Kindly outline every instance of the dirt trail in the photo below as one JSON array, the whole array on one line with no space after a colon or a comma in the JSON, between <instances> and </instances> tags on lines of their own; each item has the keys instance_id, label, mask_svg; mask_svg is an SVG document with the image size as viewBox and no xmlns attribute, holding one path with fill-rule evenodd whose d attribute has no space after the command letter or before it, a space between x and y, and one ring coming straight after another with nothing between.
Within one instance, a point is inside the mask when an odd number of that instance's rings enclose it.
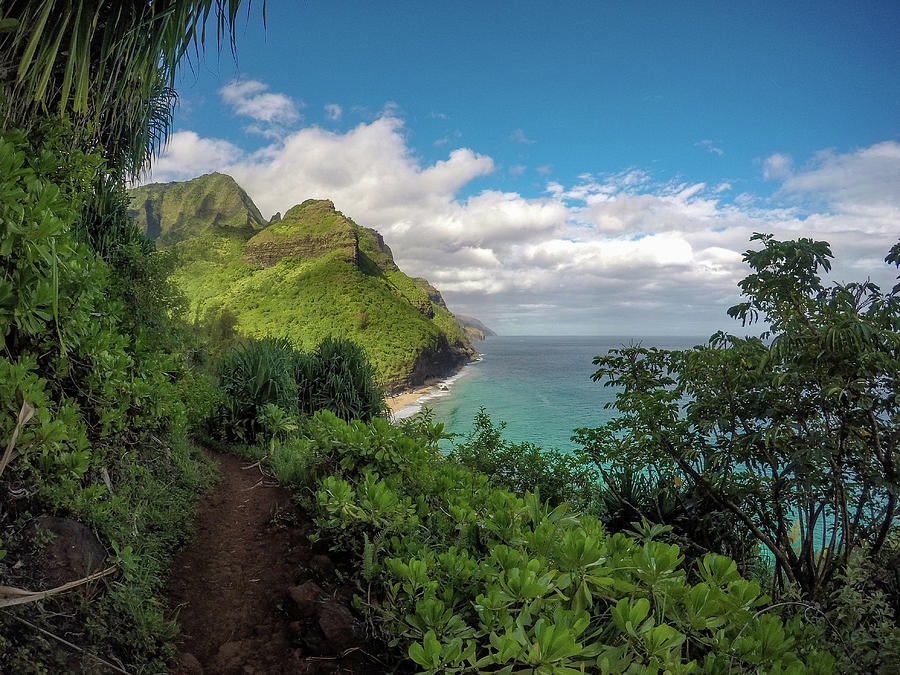
<instances>
[{"instance_id":1,"label":"dirt trail","mask_svg":"<svg viewBox=\"0 0 900 675\"><path fill-rule=\"evenodd\" d=\"M243 675L291 673L372 673L382 671L366 665L365 652L350 639L362 625L346 608L347 593L338 588L328 589L333 566L328 557L311 550L307 537L312 523L293 524L289 527L271 524L274 514L294 514L289 491L264 478L257 467L249 467L250 462L228 454L209 453L221 466L223 479L204 496L198 506L195 538L176 557L169 589L170 605L177 610L180 627L178 673L239 673ZM329 612L334 615L337 608L344 623L336 627L320 616ZM291 597L309 601L310 612L299 613Z\"/></svg>"}]
</instances>

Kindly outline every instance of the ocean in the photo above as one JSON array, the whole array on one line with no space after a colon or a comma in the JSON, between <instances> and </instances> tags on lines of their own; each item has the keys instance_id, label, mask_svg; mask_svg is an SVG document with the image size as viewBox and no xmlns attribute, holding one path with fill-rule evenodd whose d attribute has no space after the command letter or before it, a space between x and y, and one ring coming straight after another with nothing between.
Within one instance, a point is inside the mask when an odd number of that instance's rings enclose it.
<instances>
[{"instance_id":1,"label":"ocean","mask_svg":"<svg viewBox=\"0 0 900 675\"><path fill-rule=\"evenodd\" d=\"M443 422L447 431L465 436L471 431L475 415L482 405L495 423L506 422L503 438L516 442L531 442L545 449L571 450L576 446L570 438L575 428L600 426L610 419L616 411L604 408L604 404L614 400L615 390L589 378L596 368L592 363L594 356L633 343L672 349L681 349L705 342L708 337L649 337L609 336L595 337L573 336L542 337L532 336L501 336L488 338L474 345L482 355L479 361L469 364L415 404L398 411L397 418L413 414L423 405L432 408L436 422Z\"/></svg>"}]
</instances>

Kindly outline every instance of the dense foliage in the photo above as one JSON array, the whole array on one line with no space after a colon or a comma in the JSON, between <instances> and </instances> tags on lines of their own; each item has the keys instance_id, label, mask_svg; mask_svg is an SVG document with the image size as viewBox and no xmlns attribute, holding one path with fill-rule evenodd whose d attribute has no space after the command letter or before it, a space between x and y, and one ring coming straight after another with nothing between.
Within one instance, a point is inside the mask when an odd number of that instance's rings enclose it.
<instances>
[{"instance_id":1,"label":"dense foliage","mask_svg":"<svg viewBox=\"0 0 900 675\"><path fill-rule=\"evenodd\" d=\"M361 348L350 341L326 338L309 354L296 350L288 340L281 338L266 338L242 342L223 355L217 372L224 395L221 405L209 422L211 430L233 440L252 442L258 435L279 430L271 426L278 420L287 425L292 417L310 415L319 410L329 410L344 420L357 419L368 420L385 413L384 394L376 383L374 371L365 358Z\"/></svg>"},{"instance_id":2,"label":"dense foliage","mask_svg":"<svg viewBox=\"0 0 900 675\"><path fill-rule=\"evenodd\" d=\"M369 587L359 607L371 615L387 639L423 673L508 672L571 674L583 672L618 673L657 672L830 672L832 657L796 637L806 628L799 620L787 625L769 611L759 583L741 578L733 561L711 553L697 564L698 583L688 583L679 548L648 537L639 543L620 534L608 535L598 519L580 514L564 503L555 507L528 491L520 496L494 486L486 476L442 457L435 444L441 430L423 428L416 438L382 420L347 423L324 411L312 417L303 434L276 449L273 465L282 479L313 490L317 526L336 548L356 556L360 583Z\"/></svg>"},{"instance_id":3,"label":"dense foliage","mask_svg":"<svg viewBox=\"0 0 900 675\"><path fill-rule=\"evenodd\" d=\"M362 348L352 341L327 337L320 342L312 352L300 358L298 364L299 392L299 410L301 414L310 415L320 410L329 410L340 418L348 421L354 419L368 421L377 416L385 416L386 408L383 392L376 382L376 373L366 358Z\"/></svg>"},{"instance_id":4,"label":"dense foliage","mask_svg":"<svg viewBox=\"0 0 900 675\"><path fill-rule=\"evenodd\" d=\"M4 579L27 587L40 582L33 568L15 564L29 557L29 518L47 512L71 515L96 530L116 553L124 576L80 619L86 643L102 644L103 653L128 645L129 658L140 664L165 658L164 642L173 635L174 625L163 618L163 607L154 596L163 582L161 564L188 526L191 495L210 475L205 463L172 431L185 428L187 414L181 393L191 377L164 344L174 336L166 315L172 297L161 281L166 272L163 262L133 229L124 213L124 189L104 202L95 199L92 187L107 180L102 159L71 149L65 127L48 127L30 137L15 131L0 135L0 259L4 270L0 288L0 328L4 337L4 352L0 360L0 387L5 411L0 422L2 438L15 437L2 461L0 524L11 552L0 565ZM17 627L4 632L18 636L4 651L3 669L19 670L16 662L57 658L57 645L39 647L38 635ZM102 243L92 238L98 204L112 204L104 213L110 224ZM139 285L152 292L136 293Z\"/></svg>"},{"instance_id":5,"label":"dense foliage","mask_svg":"<svg viewBox=\"0 0 900 675\"><path fill-rule=\"evenodd\" d=\"M527 491L536 491L555 506L565 501L582 510L590 510L596 498L597 472L590 462L570 453L543 449L532 443L514 443L502 438L506 423L495 424L482 407L473 420L473 428L464 441L455 444L450 455L452 459L473 470L489 477L493 484L518 494L523 494Z\"/></svg>"},{"instance_id":6,"label":"dense foliage","mask_svg":"<svg viewBox=\"0 0 900 675\"><path fill-rule=\"evenodd\" d=\"M180 354L186 334L170 317L184 310L167 280L171 261L136 229L126 211L125 178L138 174L169 128L174 94L170 88L177 62L190 46L200 46L207 18L217 17L220 38L233 27L239 2L73 2L11 0L0 7L0 328L4 343L0 361L0 430L6 449L0 462L0 575L3 583L33 591L48 587L43 560L48 539L35 517L49 515L75 519L97 534L116 573L77 591L3 610L0 620L0 672L36 673L123 667L133 672L166 670L176 625L165 613L161 597L168 557L190 528L192 500L213 474L207 459L184 440L197 381Z\"/></svg>"},{"instance_id":7,"label":"dense foliage","mask_svg":"<svg viewBox=\"0 0 900 675\"><path fill-rule=\"evenodd\" d=\"M600 367L594 377L620 389L615 404L619 416L600 429L579 431L578 437L603 468L616 464L644 468L656 482L676 479L726 518L726 532L745 533L774 565L770 591L782 595L796 592L804 601L823 605L839 623L845 608L840 597L848 578L869 572L856 589L870 594L873 609L892 599L895 621L900 612L900 551L898 547L897 504L900 478L900 297L896 288L886 294L871 282L824 285L819 271L829 271L832 254L827 244L806 239L784 242L756 234L763 248L746 252L745 260L754 272L739 284L747 300L728 312L745 323L764 320L770 328L759 338L716 334L708 345L675 352L635 346L613 351L594 360ZM888 643L900 637L896 625L885 628L877 611L859 618L854 631L877 630ZM867 668L891 662L895 655L889 649L865 662ZM897 264L896 247L885 261Z\"/></svg>"}]
</instances>

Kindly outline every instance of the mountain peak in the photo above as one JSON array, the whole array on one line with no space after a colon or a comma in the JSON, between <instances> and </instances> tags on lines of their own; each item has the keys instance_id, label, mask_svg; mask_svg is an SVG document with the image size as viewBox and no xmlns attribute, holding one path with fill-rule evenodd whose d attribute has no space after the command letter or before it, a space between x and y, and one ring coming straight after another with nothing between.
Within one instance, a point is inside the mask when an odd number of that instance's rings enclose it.
<instances>
[{"instance_id":1,"label":"mountain peak","mask_svg":"<svg viewBox=\"0 0 900 675\"><path fill-rule=\"evenodd\" d=\"M318 200L310 199L290 208L281 218L256 234L248 241L244 249L244 258L249 264L270 267L287 258L301 259L318 257L335 251L341 259L358 264L359 258L358 226L336 210L332 201L325 199Z\"/></svg>"},{"instance_id":2,"label":"mountain peak","mask_svg":"<svg viewBox=\"0 0 900 675\"><path fill-rule=\"evenodd\" d=\"M249 196L231 176L215 172L184 182L156 183L141 186L129 191L130 199L129 213L148 237L155 238L164 246L211 231L248 240L267 223Z\"/></svg>"}]
</instances>

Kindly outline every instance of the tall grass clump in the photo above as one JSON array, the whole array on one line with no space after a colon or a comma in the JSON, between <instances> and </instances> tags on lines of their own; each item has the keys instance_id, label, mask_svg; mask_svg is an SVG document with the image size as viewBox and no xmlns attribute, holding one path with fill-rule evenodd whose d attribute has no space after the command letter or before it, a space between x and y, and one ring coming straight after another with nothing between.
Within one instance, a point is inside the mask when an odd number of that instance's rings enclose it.
<instances>
[{"instance_id":1,"label":"tall grass clump","mask_svg":"<svg viewBox=\"0 0 900 675\"><path fill-rule=\"evenodd\" d=\"M223 356L218 371L220 384L225 394L225 400L220 410L221 414L220 420L231 435L239 440L250 441L263 429L259 418L265 406L272 404L286 412L296 412L298 395L296 369L299 355L285 338L265 338L238 345Z\"/></svg>"},{"instance_id":2,"label":"tall grass clump","mask_svg":"<svg viewBox=\"0 0 900 675\"><path fill-rule=\"evenodd\" d=\"M375 371L367 359L364 351L359 345L349 340L327 337L320 342L312 353L300 356L297 370L300 377L299 400L299 412L310 415L320 410L329 410L345 421L356 419L367 421L386 413L386 406L382 389L377 384Z\"/></svg>"},{"instance_id":3,"label":"tall grass clump","mask_svg":"<svg viewBox=\"0 0 900 675\"><path fill-rule=\"evenodd\" d=\"M249 442L268 436L292 422L292 418L309 416L320 410L329 410L343 420L360 419L366 421L386 414L384 395L376 380L375 372L361 347L348 340L328 337L311 352L298 351L286 338L270 338L242 343L225 353L218 368L218 377L225 398L216 415L208 423L217 428L218 435L234 441Z\"/></svg>"}]
</instances>

